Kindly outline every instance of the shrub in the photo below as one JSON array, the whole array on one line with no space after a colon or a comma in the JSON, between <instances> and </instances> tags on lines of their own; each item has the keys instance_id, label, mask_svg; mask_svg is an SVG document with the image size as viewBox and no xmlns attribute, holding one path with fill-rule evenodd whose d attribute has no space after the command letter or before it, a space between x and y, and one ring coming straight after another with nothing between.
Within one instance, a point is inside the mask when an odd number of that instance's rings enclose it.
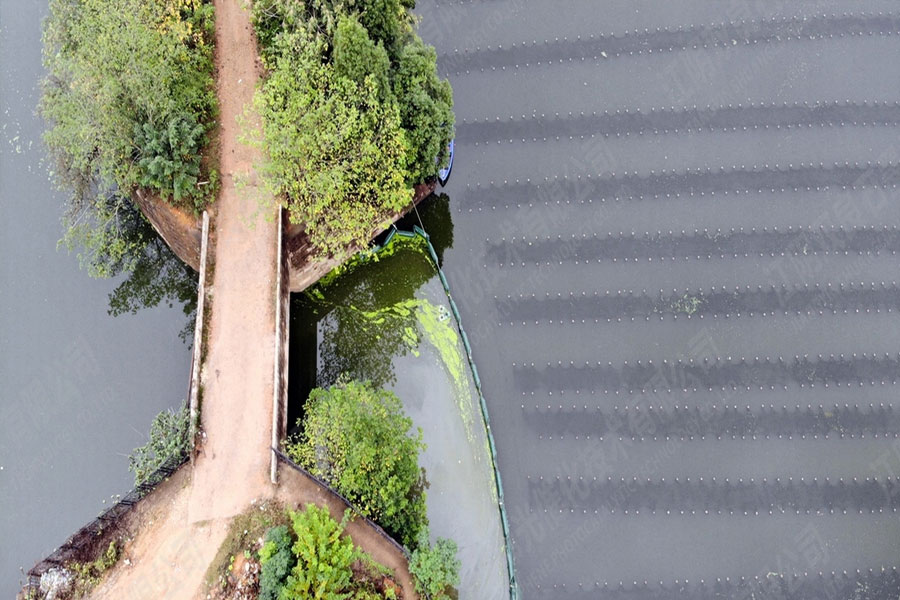
<instances>
[{"instance_id":1,"label":"shrub","mask_svg":"<svg viewBox=\"0 0 900 600\"><path fill-rule=\"evenodd\" d=\"M286 583L279 596L279 600L337 600L349 597L348 592L351 586L352 569L355 553L352 541L347 537L342 537L343 525L332 519L327 509L310 504L303 512L290 512L293 532L296 538L292 548L296 560L296 564L287 578Z\"/></svg>"},{"instance_id":2,"label":"shrub","mask_svg":"<svg viewBox=\"0 0 900 600\"><path fill-rule=\"evenodd\" d=\"M277 600L279 591L284 585L295 561L292 551L293 540L288 527L283 525L270 529L267 533L265 543L259 553L262 568L259 583L259 600Z\"/></svg>"},{"instance_id":3,"label":"shrub","mask_svg":"<svg viewBox=\"0 0 900 600\"><path fill-rule=\"evenodd\" d=\"M406 148L397 105L382 102L383 91L376 84L374 76L368 75L361 81L335 75L335 65L320 63L318 47L322 43L307 37L303 31L281 39L290 48L278 60L278 67L263 83L257 104L263 117L263 130L269 162L262 170L268 185L276 196L288 199L288 207L293 221L304 223L311 242L323 253L341 254L348 245L366 243L376 225L387 223L388 216L406 206L413 196L404 183Z\"/></svg>"},{"instance_id":4,"label":"shrub","mask_svg":"<svg viewBox=\"0 0 900 600\"><path fill-rule=\"evenodd\" d=\"M341 493L364 515L374 520L405 545L415 547L420 532L427 524L424 471L418 465L418 452L424 448L421 430L412 431L412 421L404 414L400 400L391 392L374 388L368 383L340 381L329 389L313 389L305 406L305 418L299 424L302 428L301 435L285 444L287 452L293 459Z\"/></svg>"},{"instance_id":5,"label":"shrub","mask_svg":"<svg viewBox=\"0 0 900 600\"><path fill-rule=\"evenodd\" d=\"M412 552L409 564L409 569L414 579L417 592L425 597L436 600L449 597L448 593L449 589L459 585L459 569L461 564L457 557L457 545L452 539L438 538L433 546L429 546L429 538L427 528L420 533L418 548Z\"/></svg>"},{"instance_id":6,"label":"shrub","mask_svg":"<svg viewBox=\"0 0 900 600\"><path fill-rule=\"evenodd\" d=\"M65 566L74 576L74 590L77 597L84 595L98 583L103 574L107 571L118 561L120 554L120 549L117 541L113 540L109 544L104 552L93 561L85 563L77 562L70 562Z\"/></svg>"},{"instance_id":7,"label":"shrub","mask_svg":"<svg viewBox=\"0 0 900 600\"><path fill-rule=\"evenodd\" d=\"M411 0L353 0L297 3L292 0L258 0L254 4L254 22L268 74L255 99L263 122L263 142L269 158L263 174L271 191L287 204L292 220L303 224L312 243L322 255L341 255L350 246L365 246L374 230L411 202L413 185L435 175L439 161L446 161L446 147L453 134L452 94L448 83L437 78L435 51L425 46L412 30Z\"/></svg>"},{"instance_id":8,"label":"shrub","mask_svg":"<svg viewBox=\"0 0 900 600\"><path fill-rule=\"evenodd\" d=\"M170 409L160 412L154 419L152 423L148 442L143 446L136 448L129 458L129 469L134 473L136 486L146 482L155 471L171 460L179 460L187 456L191 449L191 441L189 437L189 409L184 401L176 412Z\"/></svg>"},{"instance_id":9,"label":"shrub","mask_svg":"<svg viewBox=\"0 0 900 600\"><path fill-rule=\"evenodd\" d=\"M401 125L407 138L408 155L407 184L412 185L434 175L437 168L436 157L439 164L446 164L448 157L448 143L454 120L452 109L452 91L448 81L439 79L435 68L436 56L434 48L426 45L417 37L403 47L394 76L393 91L400 109Z\"/></svg>"},{"instance_id":10,"label":"shrub","mask_svg":"<svg viewBox=\"0 0 900 600\"><path fill-rule=\"evenodd\" d=\"M177 204L195 195L196 186L201 168L201 149L206 142L206 128L197 122L195 115L182 114L174 116L167 124L158 125L152 122L135 125L135 141L139 150L137 163L140 171L139 183L143 186L159 190L165 194L171 194Z\"/></svg>"}]
</instances>

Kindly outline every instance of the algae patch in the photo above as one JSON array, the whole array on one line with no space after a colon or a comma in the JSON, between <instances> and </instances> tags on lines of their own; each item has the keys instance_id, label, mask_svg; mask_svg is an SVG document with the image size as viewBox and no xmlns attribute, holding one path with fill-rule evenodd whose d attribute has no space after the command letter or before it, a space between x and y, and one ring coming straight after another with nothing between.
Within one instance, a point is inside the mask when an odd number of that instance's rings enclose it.
<instances>
[{"instance_id":1,"label":"algae patch","mask_svg":"<svg viewBox=\"0 0 900 600\"><path fill-rule=\"evenodd\" d=\"M433 346L437 352L444 368L452 381L459 414L463 422L469 442L475 444L475 437L472 429L474 406L467 371L467 366L460 350L460 339L447 310L443 305L436 305L426 300L419 300L416 313L418 322L425 340Z\"/></svg>"}]
</instances>

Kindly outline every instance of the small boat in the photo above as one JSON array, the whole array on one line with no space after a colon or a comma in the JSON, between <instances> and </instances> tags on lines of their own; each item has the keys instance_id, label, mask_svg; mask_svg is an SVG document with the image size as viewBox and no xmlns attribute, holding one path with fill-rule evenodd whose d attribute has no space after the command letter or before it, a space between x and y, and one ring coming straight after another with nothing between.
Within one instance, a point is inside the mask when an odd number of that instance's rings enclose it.
<instances>
[{"instance_id":1,"label":"small boat","mask_svg":"<svg viewBox=\"0 0 900 600\"><path fill-rule=\"evenodd\" d=\"M441 186L445 186L450 176L453 164L454 150L454 140L451 140L448 145L449 155L449 159L448 163L446 167L440 169L438 173L438 181L440 182Z\"/></svg>"}]
</instances>

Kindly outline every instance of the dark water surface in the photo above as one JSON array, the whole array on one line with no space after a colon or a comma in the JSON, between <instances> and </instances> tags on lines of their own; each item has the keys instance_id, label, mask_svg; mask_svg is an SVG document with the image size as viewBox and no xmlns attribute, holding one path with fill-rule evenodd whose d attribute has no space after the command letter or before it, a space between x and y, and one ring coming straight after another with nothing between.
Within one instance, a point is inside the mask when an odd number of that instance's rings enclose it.
<instances>
[{"instance_id":1,"label":"dark water surface","mask_svg":"<svg viewBox=\"0 0 900 600\"><path fill-rule=\"evenodd\" d=\"M458 132L454 171L447 191L453 199L454 243L443 261L474 349L490 410L507 501L520 590L524 598L897 598L900 593L900 519L898 513L900 462L900 303L898 259L900 248L900 7L894 2L641 0L421 0L421 35L438 48L440 70L454 85Z\"/></svg>"},{"instance_id":2,"label":"dark water surface","mask_svg":"<svg viewBox=\"0 0 900 600\"><path fill-rule=\"evenodd\" d=\"M95 281L79 268L77 258L55 247L63 232L60 222L65 197L50 185L39 139L44 125L34 114L41 68L40 22L47 10L46 3L1 0L0 11L0 235L0 435L0 597L11 598L16 593L22 565L26 570L109 504L111 495L128 491L134 480L127 468L127 453L145 441L151 420L160 410L177 405L187 392L190 348L177 336L188 321L180 306L149 309L113 318L110 314L110 294L122 280ZM118 306L140 306L150 290L141 282L134 282Z\"/></svg>"}]
</instances>

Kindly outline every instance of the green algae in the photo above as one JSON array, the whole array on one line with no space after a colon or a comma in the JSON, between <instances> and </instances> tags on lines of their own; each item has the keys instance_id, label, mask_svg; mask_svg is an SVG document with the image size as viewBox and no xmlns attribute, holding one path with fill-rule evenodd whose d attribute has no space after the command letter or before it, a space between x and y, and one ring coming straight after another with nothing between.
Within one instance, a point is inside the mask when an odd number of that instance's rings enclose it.
<instances>
[{"instance_id":1,"label":"green algae","mask_svg":"<svg viewBox=\"0 0 900 600\"><path fill-rule=\"evenodd\" d=\"M476 441L473 431L473 415L475 410L468 375L466 362L460 350L461 344L460 337L445 306L434 304L426 300L420 300L416 314L419 324L425 338L438 353L443 367L452 381L459 415L463 422L469 442L475 445Z\"/></svg>"},{"instance_id":2,"label":"green algae","mask_svg":"<svg viewBox=\"0 0 900 600\"><path fill-rule=\"evenodd\" d=\"M452 388L459 415L470 442L477 443L473 428L475 407L465 357L462 352L461 339L447 305L415 297L417 290L438 274L430 255L427 240L418 235L394 234L386 244L357 254L330 272L304 294L305 302L319 318L322 337L318 352L322 358L316 385L329 385L343 373L381 385L396 382L393 364L394 358L408 354L419 357L423 341L433 348Z\"/></svg>"}]
</instances>

